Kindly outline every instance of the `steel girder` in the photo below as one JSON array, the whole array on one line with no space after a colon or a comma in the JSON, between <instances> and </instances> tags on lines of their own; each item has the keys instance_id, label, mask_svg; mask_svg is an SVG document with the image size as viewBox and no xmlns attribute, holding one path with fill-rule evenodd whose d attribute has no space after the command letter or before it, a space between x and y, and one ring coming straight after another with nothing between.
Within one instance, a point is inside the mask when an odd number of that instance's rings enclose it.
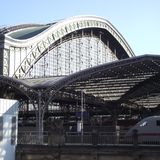
<instances>
[{"instance_id":1,"label":"steel girder","mask_svg":"<svg viewBox=\"0 0 160 160\"><path fill-rule=\"evenodd\" d=\"M153 107L157 107L160 103L160 91L159 93L160 87L160 73L159 73L143 81L136 85L122 96L121 99L121 101L125 101L127 100L141 104L141 105L149 108ZM152 107L151 105L152 103Z\"/></svg>"}]
</instances>

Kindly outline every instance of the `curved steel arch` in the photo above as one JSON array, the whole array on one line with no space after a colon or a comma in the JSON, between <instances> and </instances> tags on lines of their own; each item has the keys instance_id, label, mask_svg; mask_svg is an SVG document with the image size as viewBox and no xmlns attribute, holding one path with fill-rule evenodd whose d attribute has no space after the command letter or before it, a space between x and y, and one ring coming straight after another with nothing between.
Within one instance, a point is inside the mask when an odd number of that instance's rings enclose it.
<instances>
[{"instance_id":1,"label":"curved steel arch","mask_svg":"<svg viewBox=\"0 0 160 160\"><path fill-rule=\"evenodd\" d=\"M33 89L29 86L25 84L19 80L14 78L8 77L1 75L0 76L0 83L9 85L10 86L14 88L22 93L30 100L31 100L31 101L35 99L35 98L38 93Z\"/></svg>"},{"instance_id":2,"label":"curved steel arch","mask_svg":"<svg viewBox=\"0 0 160 160\"><path fill-rule=\"evenodd\" d=\"M132 66L132 64L134 69L134 64L136 63L140 65L141 65L142 69L140 69L138 68L133 71L133 76L136 75L137 72L143 76L143 64L142 66L143 61L148 62L155 64L156 67L153 69L154 68L147 69L149 68L144 68L144 73L145 71L148 75L153 76L158 73L159 73L160 60L160 56L145 55L143 56L135 57L121 60L108 63L97 66L80 71L68 76L63 78L56 82L50 83L49 84L47 88L43 94L49 95L48 102L47 100L46 106L54 99L54 95L60 90L64 88L68 85L72 84L78 81L89 80L93 75L93 78L98 76L99 75L103 75L104 72L109 71L111 76L113 77L115 73L113 72L112 74L112 71L116 71L118 69L122 70L126 68L128 66ZM127 69L124 73L124 74L128 72ZM156 70L152 72L154 73L149 73L153 70ZM121 77L121 72L120 75ZM158 60L158 64L157 62Z\"/></svg>"},{"instance_id":3,"label":"curved steel arch","mask_svg":"<svg viewBox=\"0 0 160 160\"><path fill-rule=\"evenodd\" d=\"M62 21L59 22L53 25L40 34L30 39L25 40L21 41L19 40L13 39L16 44L26 43L34 41L39 41L35 47L31 50L26 57L19 66L15 72L14 75L16 78L20 78L24 77L31 67L36 61L44 51L48 49L50 45L64 37L69 34L75 31L90 28L96 28L103 29L110 33L113 37L122 47L126 52L129 58L130 57L134 56L134 54L132 50L128 44L122 36L115 28L113 25L106 20L102 18L91 16L81 16L79 17L75 17Z\"/></svg>"}]
</instances>

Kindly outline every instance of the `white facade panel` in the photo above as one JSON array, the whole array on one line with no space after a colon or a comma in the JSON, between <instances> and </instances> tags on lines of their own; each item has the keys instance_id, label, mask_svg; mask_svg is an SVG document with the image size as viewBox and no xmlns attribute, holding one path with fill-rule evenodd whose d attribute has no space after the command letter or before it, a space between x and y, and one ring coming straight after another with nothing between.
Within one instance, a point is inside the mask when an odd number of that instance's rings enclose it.
<instances>
[{"instance_id":1,"label":"white facade panel","mask_svg":"<svg viewBox=\"0 0 160 160\"><path fill-rule=\"evenodd\" d=\"M15 160L15 149L17 141L17 137L18 115L18 108L19 104L18 101L14 100L4 99L0 99L0 160Z\"/></svg>"}]
</instances>

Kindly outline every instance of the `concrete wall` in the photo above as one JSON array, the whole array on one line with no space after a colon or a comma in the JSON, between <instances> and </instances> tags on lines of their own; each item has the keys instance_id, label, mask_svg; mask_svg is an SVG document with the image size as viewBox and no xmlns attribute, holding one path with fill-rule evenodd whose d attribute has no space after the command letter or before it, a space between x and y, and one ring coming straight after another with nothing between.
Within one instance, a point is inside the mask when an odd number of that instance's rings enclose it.
<instances>
[{"instance_id":1,"label":"concrete wall","mask_svg":"<svg viewBox=\"0 0 160 160\"><path fill-rule=\"evenodd\" d=\"M147 146L149 147L139 146L140 147L136 148L133 146L88 146L84 145L78 146L77 145L73 146L56 146L58 147L53 146L23 145L18 145L16 151L16 160L159 160L160 154L160 146Z\"/></svg>"}]
</instances>

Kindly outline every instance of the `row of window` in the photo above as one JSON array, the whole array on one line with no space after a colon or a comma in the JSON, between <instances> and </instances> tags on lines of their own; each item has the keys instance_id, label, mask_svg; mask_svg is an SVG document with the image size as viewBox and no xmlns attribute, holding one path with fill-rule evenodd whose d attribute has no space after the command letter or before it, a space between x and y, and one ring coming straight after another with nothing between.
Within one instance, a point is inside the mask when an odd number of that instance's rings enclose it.
<instances>
[{"instance_id":1,"label":"row of window","mask_svg":"<svg viewBox=\"0 0 160 160\"><path fill-rule=\"evenodd\" d=\"M10 134L11 138L11 145L15 145L16 137L16 117L14 117L16 116L12 117L11 122L11 126L12 127L7 129L10 130L11 129L11 136ZM0 119L0 142L3 141L4 137L5 134L9 132L5 131L4 130L4 119L3 118L5 117L1 116Z\"/></svg>"},{"instance_id":2,"label":"row of window","mask_svg":"<svg viewBox=\"0 0 160 160\"><path fill-rule=\"evenodd\" d=\"M146 121L145 121L139 125L141 126L139 127L142 127L147 126L148 122ZM156 126L160 126L160 120L157 120L156 122Z\"/></svg>"}]
</instances>

